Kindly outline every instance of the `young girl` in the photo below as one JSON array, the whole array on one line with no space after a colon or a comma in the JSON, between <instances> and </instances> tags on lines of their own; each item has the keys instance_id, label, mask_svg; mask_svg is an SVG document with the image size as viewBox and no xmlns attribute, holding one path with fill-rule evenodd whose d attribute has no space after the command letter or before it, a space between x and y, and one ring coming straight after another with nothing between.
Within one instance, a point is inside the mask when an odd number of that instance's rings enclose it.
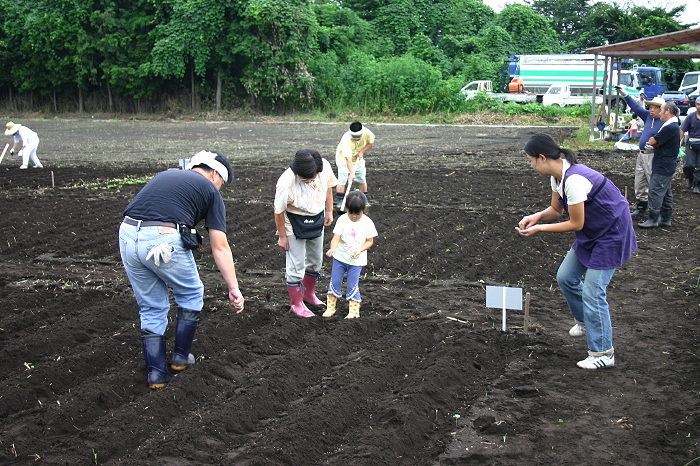
<instances>
[{"instance_id":1,"label":"young girl","mask_svg":"<svg viewBox=\"0 0 700 466\"><path fill-rule=\"evenodd\" d=\"M326 256L333 257L332 273L327 296L327 308L322 317L332 317L336 311L337 298L342 296L341 290L343 278L347 273L346 296L349 302L349 312L346 318L355 318L359 317L361 297L359 287L359 277L363 268L367 263L367 251L373 244L374 238L378 235L374 223L365 213L367 209L367 198L362 192L357 190L349 193L346 202L347 213L339 217L333 231L334 235Z\"/></svg>"},{"instance_id":2,"label":"young girl","mask_svg":"<svg viewBox=\"0 0 700 466\"><path fill-rule=\"evenodd\" d=\"M523 217L516 228L520 235L528 237L540 232L574 232L576 239L558 269L557 280L576 324L568 332L573 336L587 335L588 357L578 362L578 366L585 369L596 369L614 366L615 361L612 340L612 327L607 299L607 287L616 269L629 259L637 244L627 201L613 183L603 175L584 165L577 163L573 151L560 147L548 134L536 134L527 142L524 149L531 167L541 176L551 176L552 197L550 206L539 212ZM561 222L544 224L539 222L556 222L564 212L568 212L569 219Z\"/></svg>"}]
</instances>

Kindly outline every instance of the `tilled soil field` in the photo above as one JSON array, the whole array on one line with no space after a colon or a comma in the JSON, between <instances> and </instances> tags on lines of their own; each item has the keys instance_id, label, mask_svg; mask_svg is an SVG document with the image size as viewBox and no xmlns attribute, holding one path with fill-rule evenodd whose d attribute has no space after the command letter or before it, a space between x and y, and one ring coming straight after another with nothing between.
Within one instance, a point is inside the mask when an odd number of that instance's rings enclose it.
<instances>
[{"instance_id":1,"label":"tilled soil field","mask_svg":"<svg viewBox=\"0 0 700 466\"><path fill-rule=\"evenodd\" d=\"M0 166L0 418L0 464L122 464L359 465L686 464L700 457L700 198L676 183L673 227L638 231L639 249L630 262L618 270L608 290L615 335L616 367L606 371L584 371L574 364L586 356L585 340L567 335L572 322L555 280L557 267L573 240L573 234L543 234L523 239L513 229L522 216L548 205L548 182L531 170L520 148L533 133L546 131L560 138L573 129L457 126L370 125L378 139L367 160L373 204L369 213L379 231L362 280L363 302L360 319L344 320L344 300L337 318L298 319L290 315L284 281L284 254L277 248L272 210L275 182L298 148L314 147L334 164L334 150L346 124L60 120L18 121L37 131L42 139L39 154L45 169L19 171L17 158L7 155ZM222 191L227 205L229 234L247 307L241 315L233 311L207 245L195 253L206 289L202 322L193 347L198 362L161 390L148 390L138 327L138 310L119 259L117 232L124 207L151 176L204 148L220 150L234 162L235 182ZM501 310L485 308L486 285L519 287L531 295L531 329L523 329L523 312L511 311L506 332L501 331ZM603 172L632 197L634 152L579 153L579 161ZM317 289L323 296L328 276Z\"/></svg>"}]
</instances>

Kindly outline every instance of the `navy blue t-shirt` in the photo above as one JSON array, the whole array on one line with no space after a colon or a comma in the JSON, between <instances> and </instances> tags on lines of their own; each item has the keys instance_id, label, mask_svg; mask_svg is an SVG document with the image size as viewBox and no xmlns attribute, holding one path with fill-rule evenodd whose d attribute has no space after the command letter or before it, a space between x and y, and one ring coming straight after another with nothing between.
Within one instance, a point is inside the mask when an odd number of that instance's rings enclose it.
<instances>
[{"instance_id":1,"label":"navy blue t-shirt","mask_svg":"<svg viewBox=\"0 0 700 466\"><path fill-rule=\"evenodd\" d=\"M680 129L678 123L674 122L663 127L658 133L653 136L656 142L660 144L654 148L654 155L652 159L652 173L664 176L669 176L674 174L676 169L677 155L678 157L680 146Z\"/></svg>"},{"instance_id":2,"label":"navy blue t-shirt","mask_svg":"<svg viewBox=\"0 0 700 466\"><path fill-rule=\"evenodd\" d=\"M197 171L172 169L159 173L147 183L145 187L137 194L124 210L124 215L137 220L150 221L158 221L196 226L203 218L207 229L214 229L226 232L226 214L223 199L219 191L214 184Z\"/></svg>"}]
</instances>

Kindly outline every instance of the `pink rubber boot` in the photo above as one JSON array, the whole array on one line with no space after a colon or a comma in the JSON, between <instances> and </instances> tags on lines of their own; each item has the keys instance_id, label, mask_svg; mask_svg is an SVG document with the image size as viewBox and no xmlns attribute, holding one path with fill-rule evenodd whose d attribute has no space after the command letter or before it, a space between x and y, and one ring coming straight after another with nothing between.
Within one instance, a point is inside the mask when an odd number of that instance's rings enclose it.
<instances>
[{"instance_id":1,"label":"pink rubber boot","mask_svg":"<svg viewBox=\"0 0 700 466\"><path fill-rule=\"evenodd\" d=\"M315 292L315 287L318 277L306 274L302 282L302 286L304 290L303 295L303 301L308 304L315 306L326 306L326 304L318 298Z\"/></svg>"},{"instance_id":2,"label":"pink rubber boot","mask_svg":"<svg viewBox=\"0 0 700 466\"><path fill-rule=\"evenodd\" d=\"M287 287L290 298L291 304L291 310L296 316L303 317L312 317L316 315L309 310L306 306L303 301L303 286L289 286Z\"/></svg>"}]
</instances>

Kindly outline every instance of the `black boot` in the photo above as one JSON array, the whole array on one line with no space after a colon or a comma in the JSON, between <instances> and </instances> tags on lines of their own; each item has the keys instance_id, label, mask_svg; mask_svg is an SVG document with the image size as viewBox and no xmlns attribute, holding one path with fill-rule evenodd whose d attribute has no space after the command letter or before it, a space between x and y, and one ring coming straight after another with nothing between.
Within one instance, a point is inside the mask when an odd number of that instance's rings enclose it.
<instances>
[{"instance_id":1,"label":"black boot","mask_svg":"<svg viewBox=\"0 0 700 466\"><path fill-rule=\"evenodd\" d=\"M659 226L659 221L660 211L656 210L650 210L649 213L649 219L643 223L639 223L638 227L646 228L650 228Z\"/></svg>"},{"instance_id":2,"label":"black boot","mask_svg":"<svg viewBox=\"0 0 700 466\"><path fill-rule=\"evenodd\" d=\"M637 217L641 217L645 215L647 210L648 205L648 201L644 201L638 200L636 206L636 210L630 214L633 218Z\"/></svg>"},{"instance_id":3,"label":"black boot","mask_svg":"<svg viewBox=\"0 0 700 466\"><path fill-rule=\"evenodd\" d=\"M366 206L369 207L370 207L370 202L369 200L370 196L368 192L363 192L363 193L365 196L367 200L367 202Z\"/></svg>"},{"instance_id":4,"label":"black boot","mask_svg":"<svg viewBox=\"0 0 700 466\"><path fill-rule=\"evenodd\" d=\"M141 330L142 342L145 362L148 370L148 387L154 389L164 387L167 383L171 381L174 376L167 370L166 363L166 358L165 337L154 333L148 330Z\"/></svg>"},{"instance_id":5,"label":"black boot","mask_svg":"<svg viewBox=\"0 0 700 466\"><path fill-rule=\"evenodd\" d=\"M660 217L658 225L660 226L669 227L671 226L671 222L672 210L668 209L670 210L661 210L660 213Z\"/></svg>"},{"instance_id":6,"label":"black boot","mask_svg":"<svg viewBox=\"0 0 700 466\"><path fill-rule=\"evenodd\" d=\"M336 195L336 210L340 210L342 206L343 198L344 200L345 193L337 192Z\"/></svg>"},{"instance_id":7,"label":"black boot","mask_svg":"<svg viewBox=\"0 0 700 466\"><path fill-rule=\"evenodd\" d=\"M698 182L694 182L692 192L698 194L700 194L700 183Z\"/></svg>"},{"instance_id":8,"label":"black boot","mask_svg":"<svg viewBox=\"0 0 700 466\"><path fill-rule=\"evenodd\" d=\"M683 167L683 174L686 179L686 188L691 189L693 188L693 184L694 172L695 171L694 167Z\"/></svg>"},{"instance_id":9,"label":"black boot","mask_svg":"<svg viewBox=\"0 0 700 466\"><path fill-rule=\"evenodd\" d=\"M175 333L175 346L170 367L176 371L181 371L185 369L189 366L195 363L195 359L194 355L190 353L195 333L200 319L201 313L197 311L194 311L182 308L178 308Z\"/></svg>"}]
</instances>

